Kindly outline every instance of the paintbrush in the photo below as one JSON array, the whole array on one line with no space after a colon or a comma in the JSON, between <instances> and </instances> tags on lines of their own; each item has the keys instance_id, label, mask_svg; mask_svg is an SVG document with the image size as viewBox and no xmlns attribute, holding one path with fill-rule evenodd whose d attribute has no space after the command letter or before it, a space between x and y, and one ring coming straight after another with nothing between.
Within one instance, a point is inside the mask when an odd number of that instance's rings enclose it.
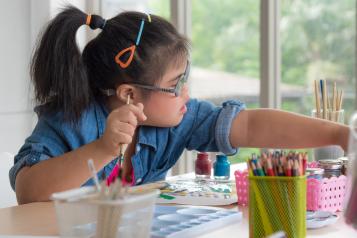
<instances>
[{"instance_id":1,"label":"paintbrush","mask_svg":"<svg viewBox=\"0 0 357 238\"><path fill-rule=\"evenodd\" d=\"M107 179L107 186L108 186L116 180L117 178L121 180L119 181L122 181L122 176L124 160L124 155L126 148L127 145L123 144L119 144L120 148L119 152L118 161L114 168L113 169ZM130 104L130 94L129 95L128 93L126 105Z\"/></svg>"}]
</instances>

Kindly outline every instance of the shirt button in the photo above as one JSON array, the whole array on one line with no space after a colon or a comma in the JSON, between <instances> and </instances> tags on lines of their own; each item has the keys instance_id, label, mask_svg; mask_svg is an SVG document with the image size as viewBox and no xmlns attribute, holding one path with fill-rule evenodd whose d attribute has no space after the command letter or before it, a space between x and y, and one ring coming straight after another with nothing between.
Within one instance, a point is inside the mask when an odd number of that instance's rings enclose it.
<instances>
[{"instance_id":1,"label":"shirt button","mask_svg":"<svg viewBox=\"0 0 357 238\"><path fill-rule=\"evenodd\" d=\"M140 183L142 180L143 179L139 178L136 180L136 183Z\"/></svg>"},{"instance_id":2,"label":"shirt button","mask_svg":"<svg viewBox=\"0 0 357 238\"><path fill-rule=\"evenodd\" d=\"M140 150L140 146L138 144L136 147L136 151L139 152Z\"/></svg>"}]
</instances>

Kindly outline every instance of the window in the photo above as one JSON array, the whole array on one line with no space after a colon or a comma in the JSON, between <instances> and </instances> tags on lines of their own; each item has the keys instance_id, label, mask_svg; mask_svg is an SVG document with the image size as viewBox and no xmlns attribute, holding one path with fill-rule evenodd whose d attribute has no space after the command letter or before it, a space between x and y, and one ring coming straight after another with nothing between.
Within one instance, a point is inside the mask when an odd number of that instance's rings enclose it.
<instances>
[{"instance_id":1,"label":"window","mask_svg":"<svg viewBox=\"0 0 357 238\"><path fill-rule=\"evenodd\" d=\"M108 18L112 17L118 14L119 12L129 10L139 11L143 12L152 13L163 17L169 20L170 16L170 1L166 0L102 0L102 13L103 17Z\"/></svg>"},{"instance_id":2,"label":"window","mask_svg":"<svg viewBox=\"0 0 357 238\"><path fill-rule=\"evenodd\" d=\"M192 42L193 46L192 55L191 93L193 97L209 100L218 105L224 101L230 99L238 99L245 102L249 108L254 108L259 106L260 83L259 76L259 0L240 1L232 0L219 1L211 0L202 1L198 0L192 0ZM259 149L242 148L238 154L230 158L233 163L245 159L253 152Z\"/></svg>"},{"instance_id":3,"label":"window","mask_svg":"<svg viewBox=\"0 0 357 238\"><path fill-rule=\"evenodd\" d=\"M346 110L345 119L349 118L354 108L355 88L355 41L356 29L355 25L356 9L356 0L329 1L307 0L283 0L281 6L281 27L280 32L281 36L282 56L282 80L283 84L288 85L290 89L287 93L282 95L282 109L310 115L315 103L313 95L314 80L327 79L330 84L329 87L331 96L333 82L336 82L339 89L344 89L344 101L343 108Z\"/></svg>"}]
</instances>

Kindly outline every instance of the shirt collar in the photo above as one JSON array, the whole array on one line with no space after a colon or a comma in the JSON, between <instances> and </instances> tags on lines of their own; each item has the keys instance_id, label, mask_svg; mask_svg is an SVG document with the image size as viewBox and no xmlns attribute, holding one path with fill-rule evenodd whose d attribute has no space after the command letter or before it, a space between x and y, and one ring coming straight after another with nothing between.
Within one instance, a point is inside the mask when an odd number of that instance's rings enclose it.
<instances>
[{"instance_id":1,"label":"shirt collar","mask_svg":"<svg viewBox=\"0 0 357 238\"><path fill-rule=\"evenodd\" d=\"M156 127L146 126L141 126L139 127L138 136L138 143L152 147L156 152L157 148L157 129Z\"/></svg>"}]
</instances>

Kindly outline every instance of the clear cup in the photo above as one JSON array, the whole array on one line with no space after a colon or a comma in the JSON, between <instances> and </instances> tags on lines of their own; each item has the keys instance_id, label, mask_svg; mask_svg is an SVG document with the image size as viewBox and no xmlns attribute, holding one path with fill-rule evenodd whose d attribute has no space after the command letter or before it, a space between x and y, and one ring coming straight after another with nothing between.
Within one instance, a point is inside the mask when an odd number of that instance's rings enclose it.
<instances>
[{"instance_id":1,"label":"clear cup","mask_svg":"<svg viewBox=\"0 0 357 238\"><path fill-rule=\"evenodd\" d=\"M314 153L314 159L315 161L324 160L332 160L337 159L344 156L344 152L342 148L336 145L332 145L330 146L321 147L313 149ZM338 111L327 110L326 114L326 118L327 120L339 123L344 124L344 111L343 109ZM320 117L318 117L315 109L311 112L312 117L323 119L323 113L321 109L320 113Z\"/></svg>"},{"instance_id":2,"label":"clear cup","mask_svg":"<svg viewBox=\"0 0 357 238\"><path fill-rule=\"evenodd\" d=\"M327 120L339 123L344 124L344 111L343 109L338 111L328 110L327 110L326 114L326 118L322 117L324 116L322 110L320 111L320 115L318 118L316 111L316 109L313 109L311 113L312 117L323 119L327 119Z\"/></svg>"}]
</instances>

